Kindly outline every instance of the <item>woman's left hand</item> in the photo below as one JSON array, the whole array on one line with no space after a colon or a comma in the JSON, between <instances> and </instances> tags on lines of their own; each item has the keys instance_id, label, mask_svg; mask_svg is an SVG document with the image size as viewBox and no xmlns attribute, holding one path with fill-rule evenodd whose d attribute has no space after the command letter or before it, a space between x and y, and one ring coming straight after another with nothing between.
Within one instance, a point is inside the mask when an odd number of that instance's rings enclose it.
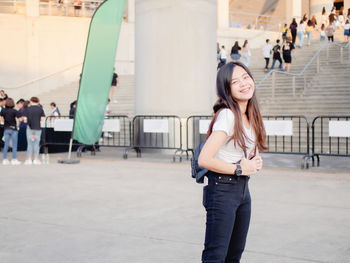
<instances>
[{"instance_id":1,"label":"woman's left hand","mask_svg":"<svg viewBox=\"0 0 350 263\"><path fill-rule=\"evenodd\" d=\"M261 157L258 148L256 151L256 155L252 160L256 162L256 166L258 172L259 171L262 169L263 165L263 161Z\"/></svg>"}]
</instances>

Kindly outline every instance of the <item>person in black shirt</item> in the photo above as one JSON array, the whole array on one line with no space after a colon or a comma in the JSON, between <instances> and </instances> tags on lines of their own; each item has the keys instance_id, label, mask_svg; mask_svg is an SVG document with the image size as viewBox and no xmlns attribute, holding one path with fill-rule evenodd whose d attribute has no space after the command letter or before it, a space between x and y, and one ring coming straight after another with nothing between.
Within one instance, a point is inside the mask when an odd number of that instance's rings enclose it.
<instances>
[{"instance_id":1,"label":"person in black shirt","mask_svg":"<svg viewBox=\"0 0 350 263\"><path fill-rule=\"evenodd\" d=\"M235 41L235 43L233 47L232 45L231 53L232 54L230 54L233 61L234 62L240 61L239 60L241 56L239 53L240 49L241 51L241 46L240 48L238 41Z\"/></svg>"},{"instance_id":2,"label":"person in black shirt","mask_svg":"<svg viewBox=\"0 0 350 263\"><path fill-rule=\"evenodd\" d=\"M112 101L113 100L117 87L119 83L119 78L118 74L114 72L113 74L111 86L109 95L109 99ZM115 100L112 102L117 103L117 100Z\"/></svg>"},{"instance_id":3,"label":"person in black shirt","mask_svg":"<svg viewBox=\"0 0 350 263\"><path fill-rule=\"evenodd\" d=\"M16 157L17 153L18 136L17 123L16 119L22 120L18 111L14 109L15 104L12 98L8 98L6 101L6 107L2 109L1 113L0 114L1 118L4 122L4 133L5 143L3 151L3 162L2 160L3 165L7 165L10 164L9 160L7 159L7 155L9 147L10 137L12 140L12 157L11 164L16 165L20 164Z\"/></svg>"},{"instance_id":4,"label":"person in black shirt","mask_svg":"<svg viewBox=\"0 0 350 263\"><path fill-rule=\"evenodd\" d=\"M36 97L32 97L30 100L30 107L26 108L25 115L27 122L27 132L26 130L28 144L27 149L27 159L25 162L26 165L35 164L41 164L40 160L38 159L39 155L41 132L41 120L43 120L45 116L44 112L41 106L39 106L39 99ZM34 159L32 162L33 150L34 152Z\"/></svg>"},{"instance_id":5,"label":"person in black shirt","mask_svg":"<svg viewBox=\"0 0 350 263\"><path fill-rule=\"evenodd\" d=\"M273 52L273 60L271 68L271 70L275 68L274 67L276 62L276 60L278 60L280 64L279 63L279 68L281 71L282 67L283 62L282 64L281 53L281 46L279 45L280 41L278 38L276 41L276 45L274 46L272 50Z\"/></svg>"},{"instance_id":6,"label":"person in black shirt","mask_svg":"<svg viewBox=\"0 0 350 263\"><path fill-rule=\"evenodd\" d=\"M75 101L73 101L70 105L69 117L70 119L74 119L75 117L76 108L77 104L77 103L76 99Z\"/></svg>"},{"instance_id":7,"label":"person in black shirt","mask_svg":"<svg viewBox=\"0 0 350 263\"><path fill-rule=\"evenodd\" d=\"M283 67L285 71L290 72L290 69L292 61L292 56L294 53L295 46L294 45L291 41L291 38L287 38L287 42L284 43L282 49L284 63Z\"/></svg>"}]
</instances>

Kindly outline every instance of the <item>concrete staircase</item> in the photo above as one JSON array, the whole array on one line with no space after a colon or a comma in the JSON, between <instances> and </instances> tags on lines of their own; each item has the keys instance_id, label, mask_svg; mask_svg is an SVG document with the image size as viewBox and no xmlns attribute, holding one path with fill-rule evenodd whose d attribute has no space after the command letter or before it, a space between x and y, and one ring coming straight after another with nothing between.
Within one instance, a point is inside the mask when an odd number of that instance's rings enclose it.
<instances>
[{"instance_id":1,"label":"concrete staircase","mask_svg":"<svg viewBox=\"0 0 350 263\"><path fill-rule=\"evenodd\" d=\"M120 82L118 87L115 93L115 98L111 101L110 108L112 111L111 115L125 115L132 116L134 113L134 92L135 88L134 77L133 75L121 75L119 78ZM75 82L45 93L36 94L40 99L42 105L43 105L46 115L49 115L50 111L50 103L55 102L59 109L62 115L69 115L70 103L77 99L77 97L79 86L79 82Z\"/></svg>"}]
</instances>

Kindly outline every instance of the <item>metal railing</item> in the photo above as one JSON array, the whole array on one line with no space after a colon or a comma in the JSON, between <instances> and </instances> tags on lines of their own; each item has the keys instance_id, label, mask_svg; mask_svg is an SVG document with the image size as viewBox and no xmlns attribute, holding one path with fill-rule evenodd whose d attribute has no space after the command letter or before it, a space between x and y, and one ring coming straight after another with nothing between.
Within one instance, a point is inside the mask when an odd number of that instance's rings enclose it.
<instances>
[{"instance_id":1,"label":"metal railing","mask_svg":"<svg viewBox=\"0 0 350 263\"><path fill-rule=\"evenodd\" d=\"M188 152L192 152L192 156L194 154L194 150L200 143L205 141L206 139L208 129L212 116L206 115L205 116L195 115L196 116L191 116L187 118L186 123L186 150L187 160L188 158Z\"/></svg>"},{"instance_id":2,"label":"metal railing","mask_svg":"<svg viewBox=\"0 0 350 263\"><path fill-rule=\"evenodd\" d=\"M74 141L73 146L73 151L77 150L77 156L80 157L82 152L86 149L91 150L93 155L99 147L131 147L131 123L129 117L125 115L110 115L104 119L103 133L100 139L93 145L85 145ZM57 117L49 116L45 120L43 131L43 139L41 145L45 150L45 153L54 152L68 152L69 142L72 134L73 124L73 120L68 116L61 116Z\"/></svg>"},{"instance_id":3,"label":"metal railing","mask_svg":"<svg viewBox=\"0 0 350 263\"><path fill-rule=\"evenodd\" d=\"M175 163L177 156L181 162L182 160L182 153L185 152L182 148L182 125L180 117L173 115L138 115L133 118L132 123L132 146L126 149L124 153L124 159L128 159L128 152L131 150L135 150L137 154L137 157L141 157L141 149L171 149L175 150L173 157Z\"/></svg>"},{"instance_id":4,"label":"metal railing","mask_svg":"<svg viewBox=\"0 0 350 263\"><path fill-rule=\"evenodd\" d=\"M314 165L314 156L317 160L317 166L320 166L320 156L331 156L350 157L350 147L349 143L350 135L350 116L330 116L318 116L313 119L312 126L312 151L313 167Z\"/></svg>"},{"instance_id":5,"label":"metal railing","mask_svg":"<svg viewBox=\"0 0 350 263\"><path fill-rule=\"evenodd\" d=\"M344 56L343 56L345 48L349 48L349 61L350 59L350 42L344 45L337 43L331 43L325 42L327 43L322 44L318 50L306 64L303 68L299 73L294 73L286 72L274 69L269 71L265 76L255 87L258 88L267 80L271 77L271 81L272 83L271 87L272 97L275 97L276 79L276 74L290 76L292 81L292 92L293 96L296 96L296 78L302 78L303 84L302 94L306 92L308 82L305 72L309 69L313 62L316 62L315 69L318 74L320 71L320 55L322 50L326 49L327 61L329 58L329 49L330 45L335 45L340 47L340 55L339 57L340 63L343 63Z\"/></svg>"}]
</instances>

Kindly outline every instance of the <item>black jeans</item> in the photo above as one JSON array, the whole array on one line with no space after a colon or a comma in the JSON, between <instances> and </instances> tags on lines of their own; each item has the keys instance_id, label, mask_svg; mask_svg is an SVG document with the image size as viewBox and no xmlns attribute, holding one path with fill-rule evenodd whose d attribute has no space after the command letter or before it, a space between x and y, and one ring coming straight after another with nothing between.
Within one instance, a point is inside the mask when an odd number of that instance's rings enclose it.
<instances>
[{"instance_id":1,"label":"black jeans","mask_svg":"<svg viewBox=\"0 0 350 263\"><path fill-rule=\"evenodd\" d=\"M206 231L204 249L202 255L202 263L239 263L244 250L250 222L251 210L251 200L248 185L249 176L229 176L208 171L208 186L205 186L203 194L203 204L207 211L206 224Z\"/></svg>"},{"instance_id":2,"label":"black jeans","mask_svg":"<svg viewBox=\"0 0 350 263\"><path fill-rule=\"evenodd\" d=\"M273 60L272 64L271 69L275 69L274 68L276 61L279 61L280 65L279 63L279 69L283 68L282 67L282 60L279 56L279 58L273 58Z\"/></svg>"}]
</instances>

